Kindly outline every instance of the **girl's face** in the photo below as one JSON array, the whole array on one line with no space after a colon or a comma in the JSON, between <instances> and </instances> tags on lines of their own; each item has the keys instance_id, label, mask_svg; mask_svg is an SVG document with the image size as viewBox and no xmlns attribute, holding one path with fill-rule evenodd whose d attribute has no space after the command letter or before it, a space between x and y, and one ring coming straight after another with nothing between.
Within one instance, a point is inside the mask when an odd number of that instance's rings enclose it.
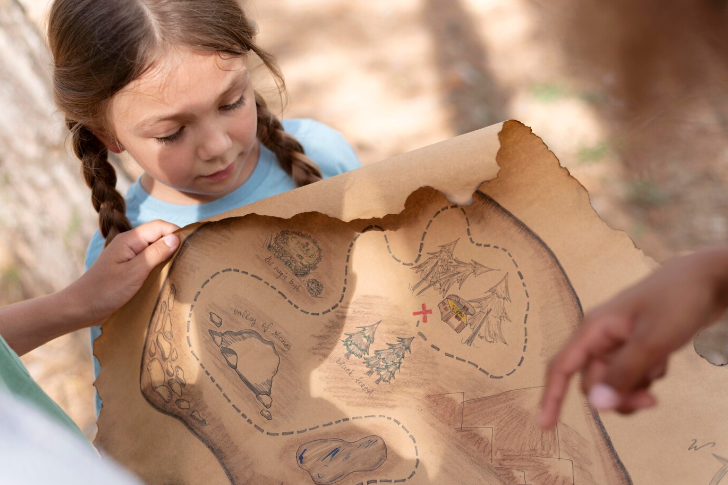
<instances>
[{"instance_id":1,"label":"girl's face","mask_svg":"<svg viewBox=\"0 0 728 485\"><path fill-rule=\"evenodd\" d=\"M179 48L170 52L152 69L125 87L112 98L107 109L107 119L118 143L105 139L110 149L117 152L126 149L143 169L142 185L152 196L171 203L187 204L205 202L217 199L235 190L249 177L257 163L259 148L256 137L257 125L257 114L250 72L246 66L244 57L229 57Z\"/></svg>"}]
</instances>

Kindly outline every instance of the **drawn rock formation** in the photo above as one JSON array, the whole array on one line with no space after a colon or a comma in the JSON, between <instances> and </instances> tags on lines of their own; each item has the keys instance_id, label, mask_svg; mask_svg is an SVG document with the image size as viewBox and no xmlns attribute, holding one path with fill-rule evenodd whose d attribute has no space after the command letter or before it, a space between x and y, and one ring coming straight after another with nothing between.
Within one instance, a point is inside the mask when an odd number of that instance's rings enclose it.
<instances>
[{"instance_id":1,"label":"drawn rock formation","mask_svg":"<svg viewBox=\"0 0 728 485\"><path fill-rule=\"evenodd\" d=\"M208 330L213 341L219 348L222 355L230 368L234 370L242 382L255 394L257 399L268 409L272 404L271 392L273 379L277 372L280 361L280 357L273 343L262 338L260 334L252 330L246 330L235 332L230 331L222 333L212 330Z\"/></svg>"},{"instance_id":2,"label":"drawn rock formation","mask_svg":"<svg viewBox=\"0 0 728 485\"><path fill-rule=\"evenodd\" d=\"M142 391L146 398L156 405L164 407L169 406L176 406L177 410L184 413L189 412L191 416L201 422L205 422L198 411L191 408L190 403L184 395L184 389L187 385L184 371L178 361L179 355L174 343L174 326L171 312L174 308L176 292L176 286L172 284L166 297L160 305L154 320L154 332L150 332L145 365L147 379L142 378Z\"/></svg>"},{"instance_id":3,"label":"drawn rock formation","mask_svg":"<svg viewBox=\"0 0 728 485\"><path fill-rule=\"evenodd\" d=\"M316 440L305 443L299 447L296 453L296 459L299 467L305 469L317 485L333 484L343 479L352 473L370 471L377 469L387 460L387 448L383 439L375 435L370 435L353 442L349 442L339 439L324 439Z\"/></svg>"},{"instance_id":4,"label":"drawn rock formation","mask_svg":"<svg viewBox=\"0 0 728 485\"><path fill-rule=\"evenodd\" d=\"M222 320L220 316L213 312L210 312L210 320L216 327L220 328L222 325Z\"/></svg>"},{"instance_id":5,"label":"drawn rock formation","mask_svg":"<svg viewBox=\"0 0 728 485\"><path fill-rule=\"evenodd\" d=\"M267 247L296 277L304 277L316 269L322 258L322 251L315 239L311 236L298 231L294 231L284 230L277 234Z\"/></svg>"},{"instance_id":6,"label":"drawn rock formation","mask_svg":"<svg viewBox=\"0 0 728 485\"><path fill-rule=\"evenodd\" d=\"M320 281L314 278L311 278L306 281L306 288L309 294L313 297L320 297L322 292L323 292L324 286Z\"/></svg>"}]
</instances>

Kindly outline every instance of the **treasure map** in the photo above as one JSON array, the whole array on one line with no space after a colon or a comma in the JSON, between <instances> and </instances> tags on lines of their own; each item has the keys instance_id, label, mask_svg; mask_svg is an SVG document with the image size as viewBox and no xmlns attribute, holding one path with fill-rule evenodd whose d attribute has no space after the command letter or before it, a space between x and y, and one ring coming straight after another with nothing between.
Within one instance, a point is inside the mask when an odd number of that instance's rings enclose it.
<instances>
[{"instance_id":1,"label":"treasure map","mask_svg":"<svg viewBox=\"0 0 728 485\"><path fill-rule=\"evenodd\" d=\"M153 273L135 299L106 323L96 349L103 368L97 384L103 404L96 444L100 449L152 484L308 484L312 485L433 484L551 485L584 484L728 484L728 420L724 419L726 371L704 361L689 347L672 359L670 377L657 385L658 408L629 418L594 412L573 383L557 428L541 431L537 423L546 366L579 323L584 312L655 268L624 234L610 229L591 209L587 192L558 162L542 141L521 123L510 121L266 200L182 230L183 244L170 262Z\"/></svg>"}]
</instances>

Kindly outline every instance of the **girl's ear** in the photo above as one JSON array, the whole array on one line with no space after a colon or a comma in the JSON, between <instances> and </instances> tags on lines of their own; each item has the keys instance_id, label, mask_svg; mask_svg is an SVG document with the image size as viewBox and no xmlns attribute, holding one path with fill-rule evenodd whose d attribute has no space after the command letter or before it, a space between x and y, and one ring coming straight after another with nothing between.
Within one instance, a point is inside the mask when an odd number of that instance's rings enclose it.
<instances>
[{"instance_id":1,"label":"girl's ear","mask_svg":"<svg viewBox=\"0 0 728 485\"><path fill-rule=\"evenodd\" d=\"M102 133L98 132L94 132L94 135L106 146L108 150L114 153L119 154L124 151L124 147L116 140Z\"/></svg>"}]
</instances>

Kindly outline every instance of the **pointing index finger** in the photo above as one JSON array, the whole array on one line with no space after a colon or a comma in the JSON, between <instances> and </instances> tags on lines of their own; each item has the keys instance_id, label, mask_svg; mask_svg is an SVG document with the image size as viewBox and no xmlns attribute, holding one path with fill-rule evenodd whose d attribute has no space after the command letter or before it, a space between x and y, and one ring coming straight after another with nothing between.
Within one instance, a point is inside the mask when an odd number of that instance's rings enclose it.
<instances>
[{"instance_id":1,"label":"pointing index finger","mask_svg":"<svg viewBox=\"0 0 728 485\"><path fill-rule=\"evenodd\" d=\"M546 386L543 397L542 406L541 426L546 429L552 428L556 424L571 377L577 372L584 369L592 359L603 355L611 351L623 341L622 335L615 329L616 316L600 314L597 316L587 317L578 330L576 334L551 362L546 377Z\"/></svg>"},{"instance_id":2,"label":"pointing index finger","mask_svg":"<svg viewBox=\"0 0 728 485\"><path fill-rule=\"evenodd\" d=\"M540 426L545 429L553 428L556 424L563 400L571 377L586 365L589 355L588 345L590 329L583 327L572 340L550 363L546 377L546 384L542 400L542 412L540 420Z\"/></svg>"}]
</instances>

